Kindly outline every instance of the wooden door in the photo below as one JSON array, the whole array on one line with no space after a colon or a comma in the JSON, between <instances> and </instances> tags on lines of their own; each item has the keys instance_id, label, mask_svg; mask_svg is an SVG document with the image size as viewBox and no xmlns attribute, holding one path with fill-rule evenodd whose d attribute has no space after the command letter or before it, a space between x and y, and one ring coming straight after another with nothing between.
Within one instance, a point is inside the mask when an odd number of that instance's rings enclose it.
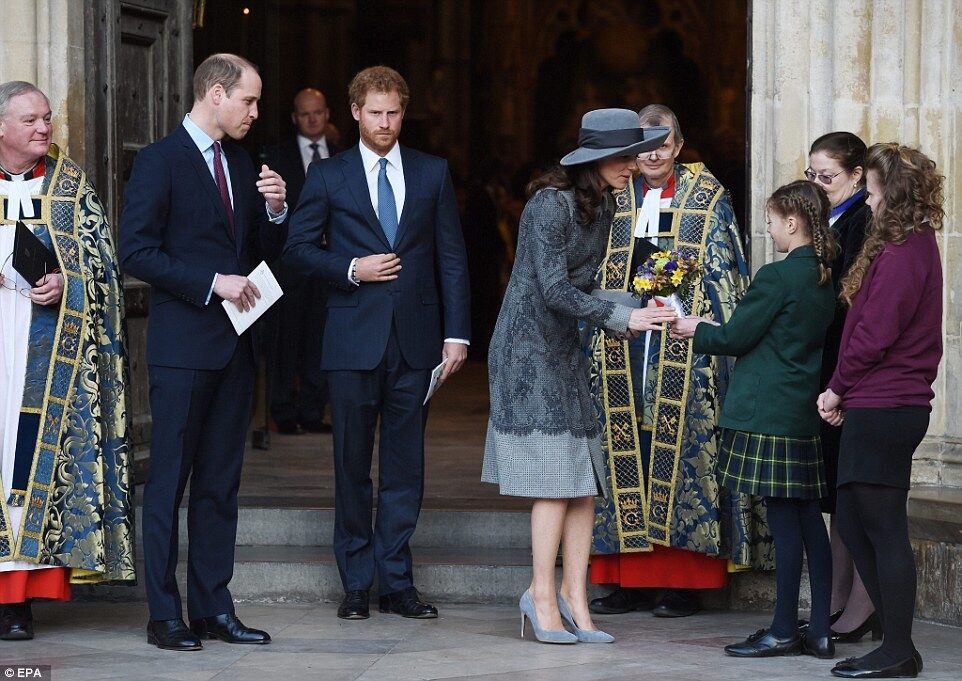
<instances>
[{"instance_id":1,"label":"wooden door","mask_svg":"<svg viewBox=\"0 0 962 681\"><path fill-rule=\"evenodd\" d=\"M130 174L134 158L140 149L165 135L179 123L191 104L192 30L193 0L92 0L87 3L85 21L87 27L85 50L88 79L88 106L86 128L88 172L104 204L115 235L123 202L124 186ZM142 282L127 277L125 284L128 341L131 367L130 387L137 480L141 481L146 468L151 427L145 347L149 288Z\"/></svg>"}]
</instances>

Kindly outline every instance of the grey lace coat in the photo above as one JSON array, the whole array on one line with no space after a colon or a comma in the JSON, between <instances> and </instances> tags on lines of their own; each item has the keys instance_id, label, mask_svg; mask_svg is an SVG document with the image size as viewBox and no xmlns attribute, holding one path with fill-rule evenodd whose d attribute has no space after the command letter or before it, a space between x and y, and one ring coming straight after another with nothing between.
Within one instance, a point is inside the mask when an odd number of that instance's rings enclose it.
<instances>
[{"instance_id":1,"label":"grey lace coat","mask_svg":"<svg viewBox=\"0 0 962 681\"><path fill-rule=\"evenodd\" d=\"M605 254L610 226L610 211L602 211L589 227L577 224L573 191L545 188L530 198L521 216L516 259L489 349L490 412L481 480L498 484L503 495L543 498L569 498L606 494L600 426L589 396L589 360L579 345L579 320L615 332L626 332L630 308L590 296L596 271Z\"/></svg>"}]
</instances>

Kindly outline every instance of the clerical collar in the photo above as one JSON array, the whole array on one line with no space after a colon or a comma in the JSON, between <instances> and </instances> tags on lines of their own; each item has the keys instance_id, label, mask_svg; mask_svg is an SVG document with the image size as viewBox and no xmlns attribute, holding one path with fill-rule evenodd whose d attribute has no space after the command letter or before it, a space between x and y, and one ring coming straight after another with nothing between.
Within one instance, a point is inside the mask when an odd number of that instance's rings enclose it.
<instances>
[{"instance_id":1,"label":"clerical collar","mask_svg":"<svg viewBox=\"0 0 962 681\"><path fill-rule=\"evenodd\" d=\"M14 178L18 179L29 180L45 176L45 156L39 159L33 168L23 173L14 174L9 172L0 165L0 179L13 182Z\"/></svg>"},{"instance_id":2,"label":"clerical collar","mask_svg":"<svg viewBox=\"0 0 962 681\"><path fill-rule=\"evenodd\" d=\"M865 193L865 189L861 188L854 194L845 201L831 209L830 218L835 218L845 212L848 208L859 200Z\"/></svg>"},{"instance_id":3,"label":"clerical collar","mask_svg":"<svg viewBox=\"0 0 962 681\"><path fill-rule=\"evenodd\" d=\"M675 172L672 172L669 177L667 182L662 188L662 197L665 198L672 197L675 189ZM646 193L652 188L647 181L643 179L643 192Z\"/></svg>"}]
</instances>

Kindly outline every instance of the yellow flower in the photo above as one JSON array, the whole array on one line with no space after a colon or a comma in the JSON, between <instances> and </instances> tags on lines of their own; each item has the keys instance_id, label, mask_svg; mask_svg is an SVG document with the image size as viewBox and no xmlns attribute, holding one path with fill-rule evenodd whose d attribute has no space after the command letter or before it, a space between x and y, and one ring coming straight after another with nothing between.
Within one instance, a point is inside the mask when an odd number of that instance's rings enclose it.
<instances>
[{"instance_id":1,"label":"yellow flower","mask_svg":"<svg viewBox=\"0 0 962 681\"><path fill-rule=\"evenodd\" d=\"M635 277L633 283L634 287L637 292L643 292L651 290L652 284L651 280L641 277Z\"/></svg>"},{"instance_id":2,"label":"yellow flower","mask_svg":"<svg viewBox=\"0 0 962 681\"><path fill-rule=\"evenodd\" d=\"M685 273L680 270L675 270L671 277L671 283L676 286L680 285L685 277Z\"/></svg>"}]
</instances>

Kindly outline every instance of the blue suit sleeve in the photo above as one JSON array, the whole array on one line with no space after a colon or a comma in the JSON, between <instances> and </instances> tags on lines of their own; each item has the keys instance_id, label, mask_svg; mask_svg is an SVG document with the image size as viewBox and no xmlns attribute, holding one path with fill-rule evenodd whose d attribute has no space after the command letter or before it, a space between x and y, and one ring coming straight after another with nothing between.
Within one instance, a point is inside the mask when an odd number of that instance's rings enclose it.
<instances>
[{"instance_id":1,"label":"blue suit sleeve","mask_svg":"<svg viewBox=\"0 0 962 681\"><path fill-rule=\"evenodd\" d=\"M144 149L136 156L131 176L125 187L125 201L119 229L119 251L122 267L125 272L150 284L166 290L172 294L199 307L203 307L216 270L190 266L164 250L164 237L168 224L172 188L170 169L162 154L154 145Z\"/></svg>"},{"instance_id":2,"label":"blue suit sleeve","mask_svg":"<svg viewBox=\"0 0 962 681\"><path fill-rule=\"evenodd\" d=\"M290 227L284 251L284 260L293 270L303 277L319 276L337 287L344 288L354 287L347 278L352 256L333 253L320 247L330 222L330 198L325 180L320 167L323 163L311 163L304 187L301 193L298 205L289 219Z\"/></svg>"},{"instance_id":3,"label":"blue suit sleeve","mask_svg":"<svg viewBox=\"0 0 962 681\"><path fill-rule=\"evenodd\" d=\"M455 194L446 160L444 160L437 204L435 235L435 246L438 276L440 284L440 294L443 306L443 337L470 340L470 293L466 250L461 229Z\"/></svg>"}]
</instances>

